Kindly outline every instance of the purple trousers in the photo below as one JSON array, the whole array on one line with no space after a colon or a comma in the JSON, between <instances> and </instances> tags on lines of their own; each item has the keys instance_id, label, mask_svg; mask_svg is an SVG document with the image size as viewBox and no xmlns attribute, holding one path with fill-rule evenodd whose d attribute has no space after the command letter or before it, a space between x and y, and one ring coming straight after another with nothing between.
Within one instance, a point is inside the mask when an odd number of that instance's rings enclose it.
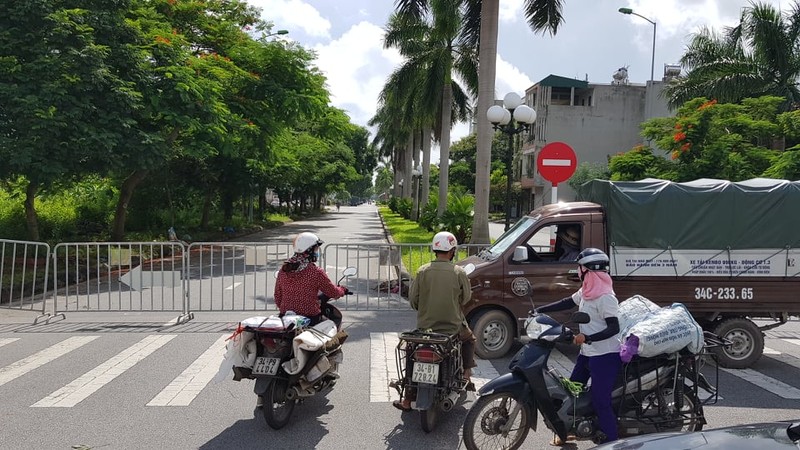
<instances>
[{"instance_id":1,"label":"purple trousers","mask_svg":"<svg viewBox=\"0 0 800 450\"><path fill-rule=\"evenodd\" d=\"M591 377L592 382L590 392L593 406L598 418L600 430L607 436L607 442L618 440L617 420L611 404L612 391L621 367L620 354L615 352L602 355L589 357L580 354L570 377L571 381L580 382L586 384Z\"/></svg>"}]
</instances>

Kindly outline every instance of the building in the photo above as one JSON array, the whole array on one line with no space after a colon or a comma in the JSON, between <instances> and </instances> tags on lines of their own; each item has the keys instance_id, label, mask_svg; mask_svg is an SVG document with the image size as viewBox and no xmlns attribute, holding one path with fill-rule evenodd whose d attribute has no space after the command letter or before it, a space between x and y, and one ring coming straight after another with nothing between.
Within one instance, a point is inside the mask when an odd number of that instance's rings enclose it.
<instances>
[{"instance_id":1,"label":"building","mask_svg":"<svg viewBox=\"0 0 800 450\"><path fill-rule=\"evenodd\" d=\"M541 148L551 142L565 142L576 152L578 165L585 162L607 164L609 156L628 151L644 142L639 132L641 123L652 118L672 115L665 99L660 95L666 79L645 84L630 84L627 78L627 69L621 68L614 74L612 83L602 84L553 75L546 77L526 90L524 101L537 112L537 118L532 127L532 132L523 136L520 163L520 178L522 191L521 210L528 211L551 202L552 190L551 183L543 179L536 169L536 156ZM558 185L557 196L559 201L574 201L575 193L566 182Z\"/></svg>"}]
</instances>

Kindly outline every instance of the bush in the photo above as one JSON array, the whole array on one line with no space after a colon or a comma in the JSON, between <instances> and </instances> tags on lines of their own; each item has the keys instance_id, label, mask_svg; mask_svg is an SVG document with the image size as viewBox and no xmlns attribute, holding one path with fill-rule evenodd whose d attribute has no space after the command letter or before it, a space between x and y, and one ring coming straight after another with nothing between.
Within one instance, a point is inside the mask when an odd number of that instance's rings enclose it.
<instances>
[{"instance_id":1,"label":"bush","mask_svg":"<svg viewBox=\"0 0 800 450\"><path fill-rule=\"evenodd\" d=\"M402 198L397 200L397 209L396 213L400 215L406 219L411 219L412 212L413 208L413 203L411 199L407 198Z\"/></svg>"},{"instance_id":2,"label":"bush","mask_svg":"<svg viewBox=\"0 0 800 450\"><path fill-rule=\"evenodd\" d=\"M465 243L471 238L472 224L474 213L474 196L467 194L458 194L450 193L448 196L448 205L446 210L440 219L440 230L445 230L453 233L456 237L459 243Z\"/></svg>"},{"instance_id":3,"label":"bush","mask_svg":"<svg viewBox=\"0 0 800 450\"><path fill-rule=\"evenodd\" d=\"M440 223L437 217L438 207L438 194L431 194L429 197L428 202L425 204L420 212L420 216L418 221L421 226L429 231L435 231Z\"/></svg>"}]
</instances>

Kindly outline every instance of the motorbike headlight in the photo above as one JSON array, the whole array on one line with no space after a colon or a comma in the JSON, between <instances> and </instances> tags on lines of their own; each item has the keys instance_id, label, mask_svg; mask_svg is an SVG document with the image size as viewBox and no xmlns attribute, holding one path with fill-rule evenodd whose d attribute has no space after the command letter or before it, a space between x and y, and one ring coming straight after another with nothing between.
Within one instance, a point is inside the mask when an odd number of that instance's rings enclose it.
<instances>
[{"instance_id":1,"label":"motorbike headlight","mask_svg":"<svg viewBox=\"0 0 800 450\"><path fill-rule=\"evenodd\" d=\"M537 322L535 318L527 318L525 326L526 334L529 338L534 339L538 338L541 334L548 330L551 326L550 325Z\"/></svg>"}]
</instances>

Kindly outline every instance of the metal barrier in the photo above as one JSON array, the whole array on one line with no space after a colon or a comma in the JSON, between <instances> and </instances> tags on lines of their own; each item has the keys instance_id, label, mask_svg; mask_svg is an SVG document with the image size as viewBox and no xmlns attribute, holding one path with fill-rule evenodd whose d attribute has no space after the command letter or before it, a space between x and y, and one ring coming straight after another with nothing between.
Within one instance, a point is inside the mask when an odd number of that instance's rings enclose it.
<instances>
[{"instance_id":1,"label":"metal barrier","mask_svg":"<svg viewBox=\"0 0 800 450\"><path fill-rule=\"evenodd\" d=\"M40 311L41 315L36 318L33 323L37 323L40 318L48 316L46 306L48 287L50 246L45 243L37 242L6 240L0 239L0 307L3 308L36 311Z\"/></svg>"},{"instance_id":2,"label":"metal barrier","mask_svg":"<svg viewBox=\"0 0 800 450\"><path fill-rule=\"evenodd\" d=\"M291 244L267 244L260 242L216 243L192 243L188 249L187 258L188 280L187 311L262 311L275 308L274 297L275 272L287 258L294 253Z\"/></svg>"},{"instance_id":3,"label":"metal barrier","mask_svg":"<svg viewBox=\"0 0 800 450\"><path fill-rule=\"evenodd\" d=\"M186 276L184 260L185 248L181 242L119 242L115 243L60 243L53 250L53 316L64 316L64 312L110 312L157 311L181 313L176 320L180 322L192 318L186 307L185 284Z\"/></svg>"}]
</instances>

